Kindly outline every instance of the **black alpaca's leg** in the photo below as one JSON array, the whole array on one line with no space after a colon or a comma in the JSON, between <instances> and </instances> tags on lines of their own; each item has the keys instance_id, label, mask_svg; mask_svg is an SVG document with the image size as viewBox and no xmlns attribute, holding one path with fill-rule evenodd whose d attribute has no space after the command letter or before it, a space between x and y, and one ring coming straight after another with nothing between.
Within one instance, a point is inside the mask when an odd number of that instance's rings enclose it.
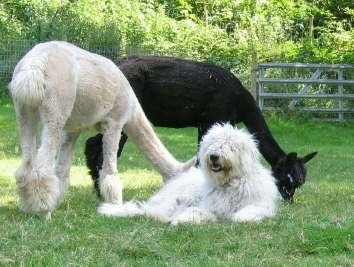
<instances>
[{"instance_id":1,"label":"black alpaca's leg","mask_svg":"<svg viewBox=\"0 0 354 267\"><path fill-rule=\"evenodd\" d=\"M100 197L99 182L99 171L102 169L103 159L102 140L103 136L102 134L98 134L95 136L87 139L85 148L86 164L89 169L89 174L90 174L94 184L94 187L98 197ZM125 143L126 143L128 136L122 132L118 150L117 157L120 157Z\"/></svg>"},{"instance_id":2,"label":"black alpaca's leg","mask_svg":"<svg viewBox=\"0 0 354 267\"><path fill-rule=\"evenodd\" d=\"M128 137L123 131L121 134L120 143L119 141L119 146L117 154L118 159L120 157L123 150L123 148L128 138Z\"/></svg>"},{"instance_id":3,"label":"black alpaca's leg","mask_svg":"<svg viewBox=\"0 0 354 267\"><path fill-rule=\"evenodd\" d=\"M89 173L94 183L94 187L98 197L100 197L99 182L99 172L102 167L103 160L102 145L102 134L97 134L96 136L88 138L85 145L85 150L86 164L89 170Z\"/></svg>"},{"instance_id":4,"label":"black alpaca's leg","mask_svg":"<svg viewBox=\"0 0 354 267\"><path fill-rule=\"evenodd\" d=\"M212 125L213 124L200 124L198 128L198 148L199 150L199 145L202 139L202 138L206 133Z\"/></svg>"}]
</instances>

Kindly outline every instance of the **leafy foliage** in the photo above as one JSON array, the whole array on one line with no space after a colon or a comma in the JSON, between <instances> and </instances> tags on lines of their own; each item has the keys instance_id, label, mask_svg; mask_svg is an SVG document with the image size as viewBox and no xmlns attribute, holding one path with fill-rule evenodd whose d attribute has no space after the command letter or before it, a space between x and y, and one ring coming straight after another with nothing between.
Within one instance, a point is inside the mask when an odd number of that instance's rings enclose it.
<instances>
[{"instance_id":1,"label":"leafy foliage","mask_svg":"<svg viewBox=\"0 0 354 267\"><path fill-rule=\"evenodd\" d=\"M103 46L118 46L121 52L144 50L167 54L177 54L200 59L208 59L225 62L234 61L244 68L250 64L252 55L256 54L258 60L284 61L305 60L309 62L335 62L350 63L354 61L353 42L354 5L352 1L344 0L340 1L270 0L255 1L251 0L238 1L218 0L209 1L205 0L161 0L157 1L145 0L71 0L47 0L43 1L35 0L18 1L14 0L5 0L0 3L0 12L1 40L24 38L36 41L55 39L62 39L86 45L99 44Z\"/></svg>"}]
</instances>

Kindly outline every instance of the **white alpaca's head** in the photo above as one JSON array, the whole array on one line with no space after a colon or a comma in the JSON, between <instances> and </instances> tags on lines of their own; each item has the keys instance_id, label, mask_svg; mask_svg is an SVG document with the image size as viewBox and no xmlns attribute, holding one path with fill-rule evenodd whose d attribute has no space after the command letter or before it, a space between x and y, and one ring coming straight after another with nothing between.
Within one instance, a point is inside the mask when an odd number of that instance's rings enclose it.
<instances>
[{"instance_id":1,"label":"white alpaca's head","mask_svg":"<svg viewBox=\"0 0 354 267\"><path fill-rule=\"evenodd\" d=\"M249 173L254 172L254 167L258 164L260 155L255 141L252 135L243 129L238 129L228 124L215 124L201 140L199 152L199 159L202 170L207 177L218 184L223 185L229 183L231 180L243 177Z\"/></svg>"}]
</instances>

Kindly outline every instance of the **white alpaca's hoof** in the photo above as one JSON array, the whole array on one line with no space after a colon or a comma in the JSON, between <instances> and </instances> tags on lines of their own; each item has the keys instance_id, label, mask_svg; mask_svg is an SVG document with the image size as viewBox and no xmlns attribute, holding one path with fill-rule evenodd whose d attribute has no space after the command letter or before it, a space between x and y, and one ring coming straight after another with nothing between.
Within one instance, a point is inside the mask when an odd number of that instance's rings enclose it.
<instances>
[{"instance_id":1,"label":"white alpaca's hoof","mask_svg":"<svg viewBox=\"0 0 354 267\"><path fill-rule=\"evenodd\" d=\"M114 175L108 175L104 177L100 183L100 190L103 197L106 202L112 203L118 205L122 205L123 201L122 200L122 184L118 176Z\"/></svg>"},{"instance_id":2,"label":"white alpaca's hoof","mask_svg":"<svg viewBox=\"0 0 354 267\"><path fill-rule=\"evenodd\" d=\"M44 174L34 170L27 175L22 175L22 176L18 173L16 173L17 184L18 188L17 189L19 194L20 200L20 210L28 213L45 214L46 218L49 212L49 218L51 213L56 207L60 196L59 187L59 182L58 178L54 175L50 175Z\"/></svg>"}]
</instances>

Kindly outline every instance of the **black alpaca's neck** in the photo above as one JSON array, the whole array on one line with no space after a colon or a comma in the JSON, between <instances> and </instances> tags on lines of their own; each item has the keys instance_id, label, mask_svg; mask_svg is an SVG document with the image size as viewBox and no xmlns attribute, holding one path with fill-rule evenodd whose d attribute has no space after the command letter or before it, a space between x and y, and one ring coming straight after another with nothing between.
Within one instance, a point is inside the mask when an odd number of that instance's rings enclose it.
<instances>
[{"instance_id":1,"label":"black alpaca's neck","mask_svg":"<svg viewBox=\"0 0 354 267\"><path fill-rule=\"evenodd\" d=\"M259 142L258 147L261 153L268 163L273 167L277 164L278 161L286 156L285 152L283 151L277 143L272 136L269 131L267 132L255 132L254 134Z\"/></svg>"},{"instance_id":2,"label":"black alpaca's neck","mask_svg":"<svg viewBox=\"0 0 354 267\"><path fill-rule=\"evenodd\" d=\"M273 137L258 107L255 107L252 111L248 111L247 116L245 116L243 122L249 131L249 132L253 134L258 141L258 147L260 152L269 164L274 167L280 159L285 157L286 153L280 147Z\"/></svg>"}]
</instances>

